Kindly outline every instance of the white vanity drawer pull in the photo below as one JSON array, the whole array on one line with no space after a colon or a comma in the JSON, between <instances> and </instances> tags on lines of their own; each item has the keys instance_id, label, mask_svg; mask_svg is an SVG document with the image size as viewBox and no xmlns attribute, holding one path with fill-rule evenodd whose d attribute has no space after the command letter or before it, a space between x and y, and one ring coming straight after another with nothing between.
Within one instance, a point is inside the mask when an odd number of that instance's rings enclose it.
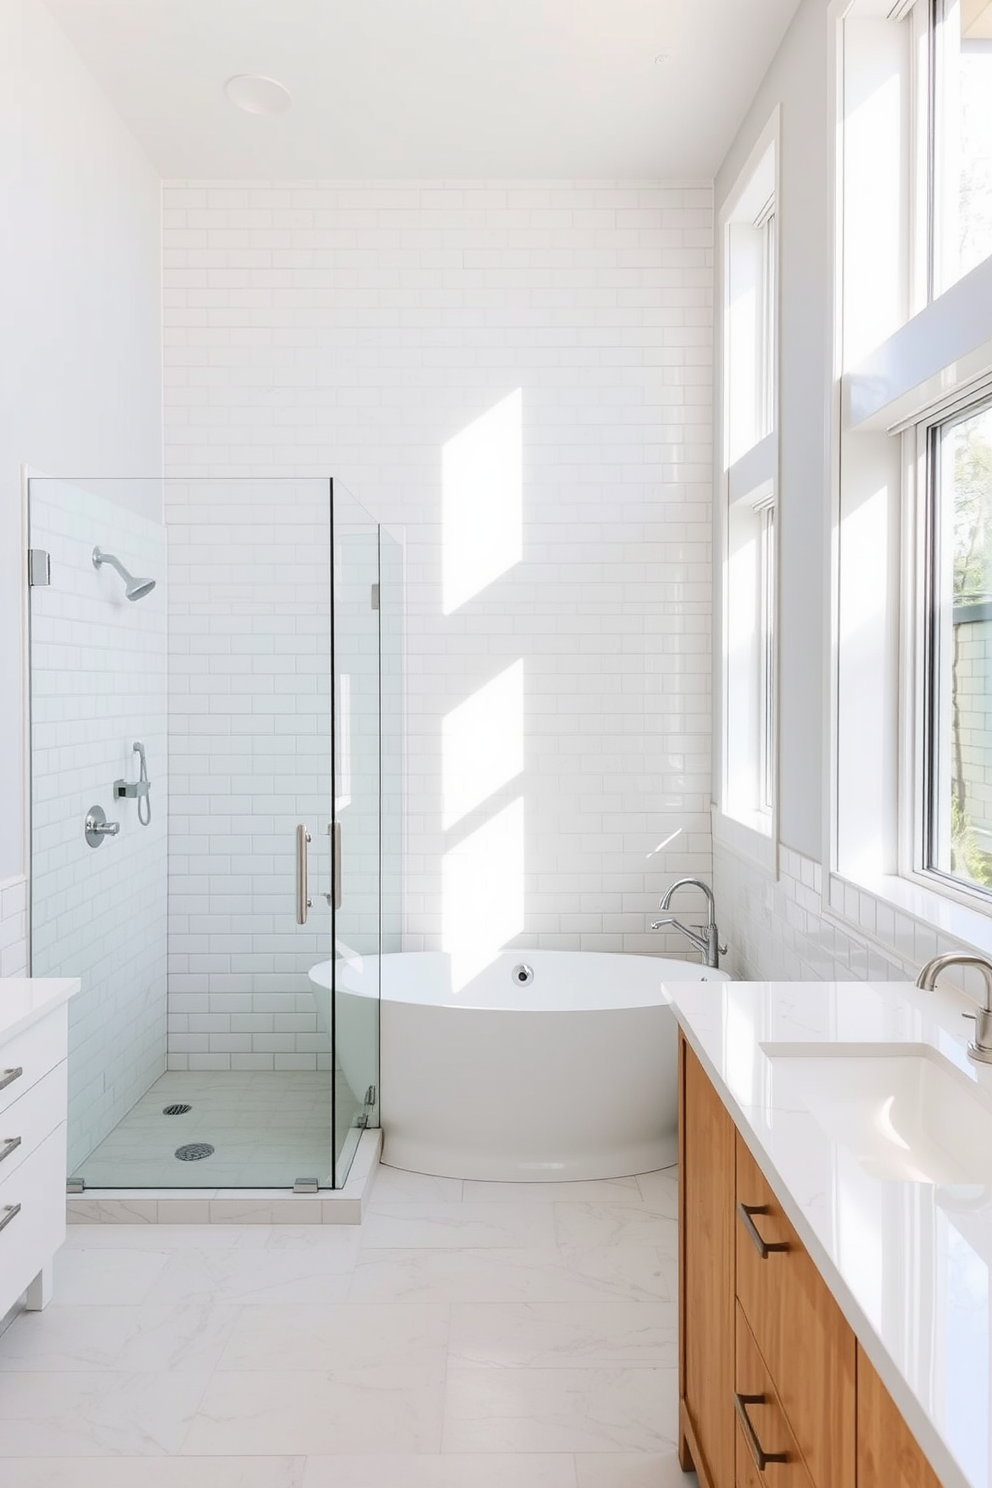
<instances>
[{"instance_id":1,"label":"white vanity drawer pull","mask_svg":"<svg viewBox=\"0 0 992 1488\"><path fill-rule=\"evenodd\" d=\"M17 1215L21 1210L21 1205L19 1202L13 1205L4 1206L3 1212L3 1218L0 1218L0 1231L2 1231Z\"/></svg>"},{"instance_id":2,"label":"white vanity drawer pull","mask_svg":"<svg viewBox=\"0 0 992 1488\"><path fill-rule=\"evenodd\" d=\"M17 1079L23 1075L23 1067L17 1067L5 1070L0 1078L0 1091L13 1083Z\"/></svg>"},{"instance_id":3,"label":"white vanity drawer pull","mask_svg":"<svg viewBox=\"0 0 992 1488\"><path fill-rule=\"evenodd\" d=\"M18 1148L21 1144L22 1138L18 1136L5 1141L0 1149L0 1162L2 1162Z\"/></svg>"}]
</instances>

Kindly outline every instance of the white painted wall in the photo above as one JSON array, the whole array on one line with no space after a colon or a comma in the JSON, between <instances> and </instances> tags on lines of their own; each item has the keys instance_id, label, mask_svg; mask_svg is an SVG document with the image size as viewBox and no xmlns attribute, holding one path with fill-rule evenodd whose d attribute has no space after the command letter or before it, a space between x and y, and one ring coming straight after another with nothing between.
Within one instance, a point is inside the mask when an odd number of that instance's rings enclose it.
<instances>
[{"instance_id":1,"label":"white painted wall","mask_svg":"<svg viewBox=\"0 0 992 1488\"><path fill-rule=\"evenodd\" d=\"M218 185L190 182L165 187L166 463L172 477L333 473L406 538L405 948L510 942L548 947L684 953L684 942L645 930L661 891L675 874L709 872L711 331L711 194L708 188L588 182L407 185Z\"/></svg>"},{"instance_id":2,"label":"white painted wall","mask_svg":"<svg viewBox=\"0 0 992 1488\"><path fill-rule=\"evenodd\" d=\"M0 778L4 783L0 821L0 882L25 873L25 822L22 607L24 566L19 468L23 463L52 474L156 474L161 465L160 198L158 177L39 0L0 0L0 240L3 244L3 271L0 275L0 694Z\"/></svg>"}]
</instances>

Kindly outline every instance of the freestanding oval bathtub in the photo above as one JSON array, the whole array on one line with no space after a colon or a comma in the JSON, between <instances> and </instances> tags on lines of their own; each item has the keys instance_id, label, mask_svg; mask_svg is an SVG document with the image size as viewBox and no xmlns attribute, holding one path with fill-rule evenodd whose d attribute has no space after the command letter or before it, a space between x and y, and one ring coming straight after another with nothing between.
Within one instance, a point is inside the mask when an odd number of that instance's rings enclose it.
<instances>
[{"instance_id":1,"label":"freestanding oval bathtub","mask_svg":"<svg viewBox=\"0 0 992 1488\"><path fill-rule=\"evenodd\" d=\"M377 994L381 975L381 1106L385 1164L405 1169L450 1177L490 1180L571 1180L623 1176L670 1165L677 1157L676 1025L665 983L670 981L727 980L725 973L684 961L618 954L516 950L501 953L461 987L452 976L451 958L443 953L398 953L339 967L338 1014L341 1031L347 1026L349 1000ZM329 1023L329 962L310 971L322 1020ZM513 968L531 967L534 978L522 983Z\"/></svg>"}]
</instances>

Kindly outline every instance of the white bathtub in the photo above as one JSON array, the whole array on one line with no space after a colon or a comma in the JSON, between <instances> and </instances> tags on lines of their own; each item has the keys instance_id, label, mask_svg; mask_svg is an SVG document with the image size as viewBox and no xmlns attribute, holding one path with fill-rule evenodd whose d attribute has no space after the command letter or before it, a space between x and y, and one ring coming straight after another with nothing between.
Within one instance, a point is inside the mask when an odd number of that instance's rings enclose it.
<instances>
[{"instance_id":1,"label":"white bathtub","mask_svg":"<svg viewBox=\"0 0 992 1488\"><path fill-rule=\"evenodd\" d=\"M725 973L684 961L615 954L516 950L502 953L463 987L452 986L450 957L441 953L402 953L366 959L360 968L341 964L339 976L339 1031L353 1021L349 1000L376 994L381 971L381 1110L385 1163L399 1168L451 1177L490 1180L574 1180L628 1175L670 1165L677 1155L676 1026L665 984L672 981L727 980ZM310 972L323 1022L329 1021L329 962ZM534 970L530 984L518 986L511 973L522 962Z\"/></svg>"}]
</instances>

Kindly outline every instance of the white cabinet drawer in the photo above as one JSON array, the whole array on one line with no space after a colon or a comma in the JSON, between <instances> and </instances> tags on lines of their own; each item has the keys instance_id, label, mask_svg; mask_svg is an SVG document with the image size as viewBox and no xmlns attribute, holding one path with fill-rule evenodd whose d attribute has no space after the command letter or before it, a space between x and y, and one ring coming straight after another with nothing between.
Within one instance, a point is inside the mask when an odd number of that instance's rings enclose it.
<instances>
[{"instance_id":1,"label":"white cabinet drawer","mask_svg":"<svg viewBox=\"0 0 992 1488\"><path fill-rule=\"evenodd\" d=\"M0 1185L14 1172L55 1128L66 1121L67 1107L67 1062L63 1061L45 1075L19 1098L0 1113Z\"/></svg>"},{"instance_id":2,"label":"white cabinet drawer","mask_svg":"<svg viewBox=\"0 0 992 1488\"><path fill-rule=\"evenodd\" d=\"M28 1029L0 1045L0 1115L15 1101L23 1097L25 1093L56 1065L66 1060L68 1047L67 1024L67 1008L61 1007L49 1013Z\"/></svg>"},{"instance_id":3,"label":"white cabinet drawer","mask_svg":"<svg viewBox=\"0 0 992 1488\"><path fill-rule=\"evenodd\" d=\"M0 1285L0 1316L8 1310L64 1241L66 1228L66 1126L62 1124L13 1172L0 1183Z\"/></svg>"}]
</instances>

